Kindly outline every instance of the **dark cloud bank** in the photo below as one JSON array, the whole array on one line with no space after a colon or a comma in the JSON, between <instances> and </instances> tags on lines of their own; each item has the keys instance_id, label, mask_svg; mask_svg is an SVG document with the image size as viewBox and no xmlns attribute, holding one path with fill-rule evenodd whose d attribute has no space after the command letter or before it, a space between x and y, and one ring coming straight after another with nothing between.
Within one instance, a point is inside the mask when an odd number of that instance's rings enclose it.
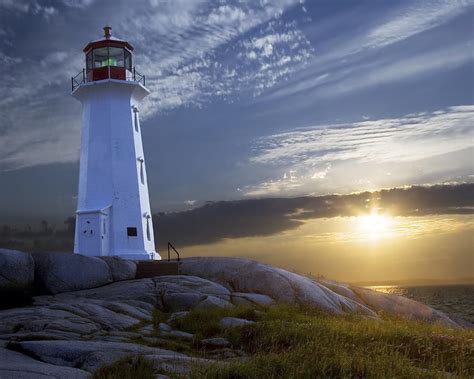
<instances>
[{"instance_id":1,"label":"dark cloud bank","mask_svg":"<svg viewBox=\"0 0 474 379\"><path fill-rule=\"evenodd\" d=\"M154 217L158 247L162 247L169 241L179 246L187 246L212 243L227 238L266 236L295 228L302 224L304 220L342 216L354 216L366 213L375 208L382 212L387 212L394 216L416 216L446 214L474 214L474 183L450 185L416 186L345 195L332 195L313 197L253 199L247 200L210 202L200 207L188 211L171 213L158 213Z\"/></svg>"}]
</instances>

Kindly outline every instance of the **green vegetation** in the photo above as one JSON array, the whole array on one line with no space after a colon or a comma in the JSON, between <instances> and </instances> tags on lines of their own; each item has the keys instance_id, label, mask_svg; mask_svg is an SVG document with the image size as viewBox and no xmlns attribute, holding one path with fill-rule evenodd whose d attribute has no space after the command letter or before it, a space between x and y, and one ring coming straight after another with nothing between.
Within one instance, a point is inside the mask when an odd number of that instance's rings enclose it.
<instances>
[{"instance_id":1,"label":"green vegetation","mask_svg":"<svg viewBox=\"0 0 474 379\"><path fill-rule=\"evenodd\" d=\"M93 379L151 379L155 378L153 364L140 356L134 357L127 357L117 361L111 365L101 368L94 374Z\"/></svg>"},{"instance_id":2,"label":"green vegetation","mask_svg":"<svg viewBox=\"0 0 474 379\"><path fill-rule=\"evenodd\" d=\"M201 309L194 309L185 318L176 319L171 325L173 328L185 331L194 334L196 340L206 338L223 335L221 334L226 332L220 328L219 321L224 317L236 317L256 321L264 314L250 307L233 307L235 308L225 309L216 308L207 310Z\"/></svg>"},{"instance_id":3,"label":"green vegetation","mask_svg":"<svg viewBox=\"0 0 474 379\"><path fill-rule=\"evenodd\" d=\"M328 315L312 310L280 306L265 311L259 314L259 322L252 325L220 332L232 342L234 348L245 350L250 357L249 359L216 364L210 366L195 365L192 378L323 378L330 377L345 378L443 378L450 374L464 378L472 377L474 373L474 332L465 330L453 330L437 325L391 318L386 318L381 322L353 316L339 317ZM201 327L206 333L218 335L214 322L216 314L222 315L223 310L209 310L207 319L201 311L192 311L189 316L181 321L181 326L190 330L198 329L198 320L203 323Z\"/></svg>"},{"instance_id":4,"label":"green vegetation","mask_svg":"<svg viewBox=\"0 0 474 379\"><path fill-rule=\"evenodd\" d=\"M474 331L462 329L454 330L443 326L383 316L383 322L356 316L340 316L328 315L316 310L286 306L268 308L256 309L241 307L226 309L193 310L185 317L172 322L173 328L195 334L194 341L185 341L170 337L158 337L152 342L133 340L135 342L182 352L192 356L216 359L216 351L208 351L199 343L199 339L221 336L227 338L232 343L232 349L245 352L247 358L226 360L213 364L194 363L190 378L260 379L267 378L449 378L474 378ZM153 370L149 362L141 358L127 358L98 371L93 378L98 379L128 378L143 379L152 377ZM218 323L225 316L239 317L257 321L253 325L223 330ZM168 314L157 311L153 314L155 326L167 319ZM180 377L175 374L164 373L173 377Z\"/></svg>"}]
</instances>

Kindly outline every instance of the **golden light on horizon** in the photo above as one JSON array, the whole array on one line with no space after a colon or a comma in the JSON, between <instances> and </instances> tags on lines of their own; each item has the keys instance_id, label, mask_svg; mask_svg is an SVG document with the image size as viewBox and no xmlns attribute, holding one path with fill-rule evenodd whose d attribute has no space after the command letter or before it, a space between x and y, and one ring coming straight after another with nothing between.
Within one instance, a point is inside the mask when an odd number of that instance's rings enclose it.
<instances>
[{"instance_id":1,"label":"golden light on horizon","mask_svg":"<svg viewBox=\"0 0 474 379\"><path fill-rule=\"evenodd\" d=\"M367 215L359 216L357 222L361 233L366 239L374 242L384 238L390 237L393 233L392 227L393 225L393 219L388 215L380 214L375 210Z\"/></svg>"}]
</instances>

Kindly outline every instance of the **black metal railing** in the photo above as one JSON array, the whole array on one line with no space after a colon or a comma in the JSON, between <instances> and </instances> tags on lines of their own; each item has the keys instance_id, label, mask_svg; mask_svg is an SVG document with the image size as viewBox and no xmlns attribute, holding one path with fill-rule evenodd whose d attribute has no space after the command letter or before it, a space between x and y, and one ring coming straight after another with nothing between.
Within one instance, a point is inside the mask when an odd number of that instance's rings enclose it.
<instances>
[{"instance_id":1,"label":"black metal railing","mask_svg":"<svg viewBox=\"0 0 474 379\"><path fill-rule=\"evenodd\" d=\"M177 261L180 261L180 257L179 253L175 247L173 246L171 242L168 242L168 261L172 260L170 258L170 251L171 249L176 253L177 257Z\"/></svg>"},{"instance_id":2,"label":"black metal railing","mask_svg":"<svg viewBox=\"0 0 474 379\"><path fill-rule=\"evenodd\" d=\"M71 78L71 82L72 90L73 91L82 84L86 82L85 68L84 70L83 68L81 72L80 72L75 76Z\"/></svg>"},{"instance_id":3,"label":"black metal railing","mask_svg":"<svg viewBox=\"0 0 474 379\"><path fill-rule=\"evenodd\" d=\"M145 75L140 74L136 69L134 65L133 70L133 81L141 83L144 86L146 86L146 80Z\"/></svg>"},{"instance_id":4,"label":"black metal railing","mask_svg":"<svg viewBox=\"0 0 474 379\"><path fill-rule=\"evenodd\" d=\"M71 78L71 87L73 91L81 85L93 80L88 80L85 69L82 69L77 75ZM146 79L145 75L138 72L134 66L132 71L127 71L125 80L140 83L144 86L146 85ZM113 79L110 74L111 73L110 66L108 66L109 68L107 76L105 79Z\"/></svg>"}]
</instances>

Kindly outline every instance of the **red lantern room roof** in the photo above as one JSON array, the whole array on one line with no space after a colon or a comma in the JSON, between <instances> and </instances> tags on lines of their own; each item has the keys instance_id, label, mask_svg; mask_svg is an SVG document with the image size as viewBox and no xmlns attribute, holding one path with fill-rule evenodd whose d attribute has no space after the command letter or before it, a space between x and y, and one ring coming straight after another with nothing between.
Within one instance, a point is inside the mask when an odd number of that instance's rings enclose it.
<instances>
[{"instance_id":1,"label":"red lantern room roof","mask_svg":"<svg viewBox=\"0 0 474 379\"><path fill-rule=\"evenodd\" d=\"M89 42L83 50L86 53L92 49L100 48L105 47L112 47L125 48L130 51L133 51L133 47L125 40L115 39L111 38L111 32L112 28L109 26L107 26L103 28L104 30L104 39Z\"/></svg>"}]
</instances>

